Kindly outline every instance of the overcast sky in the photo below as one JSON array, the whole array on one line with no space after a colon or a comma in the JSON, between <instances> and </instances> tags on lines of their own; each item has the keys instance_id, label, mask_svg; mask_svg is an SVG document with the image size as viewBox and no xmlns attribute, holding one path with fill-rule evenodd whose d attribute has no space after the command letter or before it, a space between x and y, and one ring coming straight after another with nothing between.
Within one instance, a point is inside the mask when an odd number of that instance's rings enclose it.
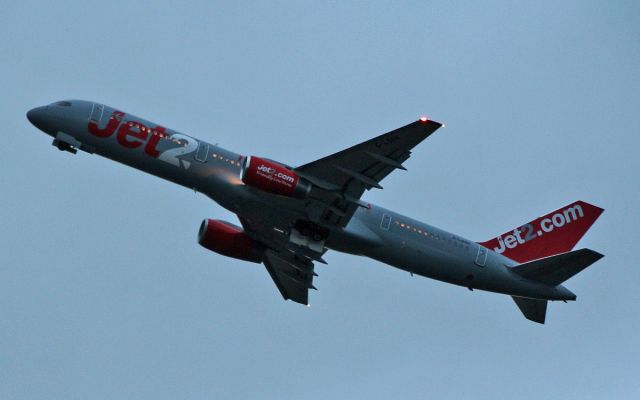
<instances>
[{"instance_id":1,"label":"overcast sky","mask_svg":"<svg viewBox=\"0 0 640 400\"><path fill-rule=\"evenodd\" d=\"M0 6L0 117L3 121L0 226L0 399L115 399L326 398L633 399L640 397L640 278L638 257L640 56L640 5L636 1L492 2L301 2L170 2L4 1ZM328 252L314 282L320 291L310 293L310 309L282 299L264 267L209 253L195 242L202 218L237 219L204 196L94 155L61 153L24 116L28 109L68 97L98 101L236 151L302 165L427 115L447 125L415 149L405 171L395 172L384 181L384 190L365 193L365 199L474 240L485 240L575 200L586 200L607 210L578 245L604 253L606 257L565 284L579 296L577 302L549 304L546 326L527 321L508 296L475 291L418 277L369 259Z\"/></svg>"}]
</instances>

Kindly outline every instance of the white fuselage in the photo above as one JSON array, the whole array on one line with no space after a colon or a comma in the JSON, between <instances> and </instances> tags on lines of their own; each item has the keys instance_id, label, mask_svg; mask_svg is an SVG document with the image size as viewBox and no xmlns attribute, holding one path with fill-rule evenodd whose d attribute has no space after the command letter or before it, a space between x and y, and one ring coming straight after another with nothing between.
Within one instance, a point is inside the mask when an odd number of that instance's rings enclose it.
<instances>
[{"instance_id":1,"label":"white fuselage","mask_svg":"<svg viewBox=\"0 0 640 400\"><path fill-rule=\"evenodd\" d=\"M205 194L223 207L245 219L256 220L267 214L284 212L302 215L302 201L264 192L244 184L240 179L244 156L158 125L149 121L104 106L99 115L95 115L94 103L74 100L72 106L49 106L40 108L34 124L47 133L85 151L95 153ZM330 232L325 245L332 250L365 256L412 273L473 289L478 289L518 296L551 300L575 300L575 295L561 285L553 287L525 279L510 270L517 263L472 241L375 205L367 208L359 207L345 228L326 227ZM290 226L273 226L285 236Z\"/></svg>"}]
</instances>

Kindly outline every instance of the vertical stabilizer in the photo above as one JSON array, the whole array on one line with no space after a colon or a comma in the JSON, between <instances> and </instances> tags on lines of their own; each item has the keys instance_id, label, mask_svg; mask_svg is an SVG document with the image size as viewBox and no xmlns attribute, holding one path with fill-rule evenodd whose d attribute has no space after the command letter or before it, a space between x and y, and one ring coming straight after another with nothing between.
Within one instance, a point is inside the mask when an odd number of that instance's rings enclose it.
<instances>
[{"instance_id":1,"label":"vertical stabilizer","mask_svg":"<svg viewBox=\"0 0 640 400\"><path fill-rule=\"evenodd\" d=\"M521 263L570 251L584 235L604 210L601 208L582 201L578 201L545 215L495 238L479 244L503 255L517 262Z\"/></svg>"}]
</instances>

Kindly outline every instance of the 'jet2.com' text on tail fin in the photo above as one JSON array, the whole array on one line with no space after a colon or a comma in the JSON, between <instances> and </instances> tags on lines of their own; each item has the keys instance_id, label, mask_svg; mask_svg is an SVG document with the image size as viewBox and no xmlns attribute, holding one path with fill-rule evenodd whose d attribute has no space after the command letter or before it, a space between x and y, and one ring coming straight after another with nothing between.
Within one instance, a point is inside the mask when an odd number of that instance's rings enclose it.
<instances>
[{"instance_id":1,"label":"'jet2.com' text on tail fin","mask_svg":"<svg viewBox=\"0 0 640 400\"><path fill-rule=\"evenodd\" d=\"M577 201L571 204L536 219L498 237L479 244L520 263L571 251L604 210L601 208L582 201Z\"/></svg>"}]
</instances>

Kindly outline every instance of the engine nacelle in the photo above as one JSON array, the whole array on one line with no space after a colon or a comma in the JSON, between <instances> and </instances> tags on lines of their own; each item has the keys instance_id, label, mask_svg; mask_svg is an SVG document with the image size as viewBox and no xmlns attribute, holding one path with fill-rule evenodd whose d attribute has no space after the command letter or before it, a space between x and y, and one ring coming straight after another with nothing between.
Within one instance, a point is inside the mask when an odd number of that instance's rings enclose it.
<instances>
[{"instance_id":1,"label":"engine nacelle","mask_svg":"<svg viewBox=\"0 0 640 400\"><path fill-rule=\"evenodd\" d=\"M257 263L261 263L265 249L263 245L251 238L239 227L224 221L208 219L204 219L201 225L198 234L198 243L207 249L226 256L234 258Z\"/></svg>"},{"instance_id":2,"label":"engine nacelle","mask_svg":"<svg viewBox=\"0 0 640 400\"><path fill-rule=\"evenodd\" d=\"M292 170L278 163L255 156L251 156L246 158L245 164L243 170L242 181L246 184L271 193L292 197L301 198L305 198L311 189L311 184L299 176Z\"/></svg>"}]
</instances>

